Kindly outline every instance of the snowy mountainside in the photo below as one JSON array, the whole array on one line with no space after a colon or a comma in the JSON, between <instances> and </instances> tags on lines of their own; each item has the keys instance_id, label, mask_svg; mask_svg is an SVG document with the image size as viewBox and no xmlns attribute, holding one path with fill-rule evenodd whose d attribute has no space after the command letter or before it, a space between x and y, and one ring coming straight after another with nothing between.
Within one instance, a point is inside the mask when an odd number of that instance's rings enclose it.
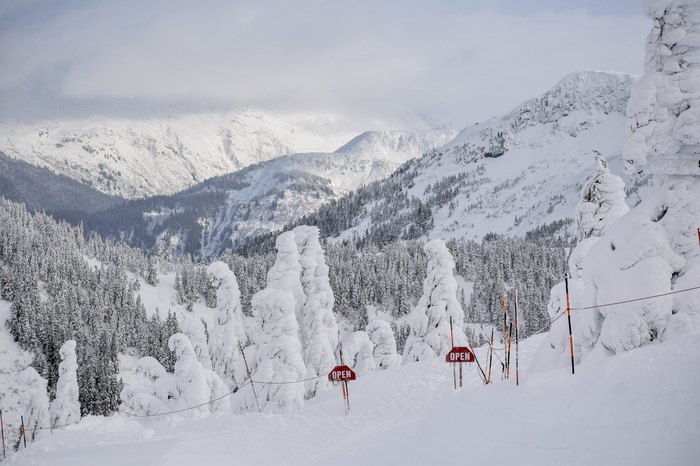
<instances>
[{"instance_id":1,"label":"snowy mountainside","mask_svg":"<svg viewBox=\"0 0 700 466\"><path fill-rule=\"evenodd\" d=\"M288 154L313 151L332 151L355 134L341 123L337 117L329 115L271 113L248 109L229 112L194 114L136 119L96 117L55 121L21 122L0 122L0 150L10 156L51 170L79 181L105 193L131 198L174 193L212 177L235 171L250 165Z\"/></svg>"},{"instance_id":2,"label":"snowy mountainside","mask_svg":"<svg viewBox=\"0 0 700 466\"><path fill-rule=\"evenodd\" d=\"M426 236L430 238L480 238L490 232L512 235L522 235L536 227L569 218L579 198L580 189L595 167L594 150L600 151L609 159L613 171L620 172L622 165L621 152L626 133L625 109L635 78L624 74L588 71L569 74L546 93L524 103L505 115L467 128L445 145L405 164L388 179L359 190L351 196L328 206L306 221L319 225L326 236L338 238L367 237L384 243L394 239ZM631 202L636 202L636 190L647 181L629 180ZM341 215L344 221L327 221Z\"/></svg>"},{"instance_id":3,"label":"snowy mountainside","mask_svg":"<svg viewBox=\"0 0 700 466\"><path fill-rule=\"evenodd\" d=\"M11 158L0 152L0 196L15 202L23 202L30 211L44 211L61 218L68 218L81 212L90 213L105 209L121 203L123 199L105 194L77 181L62 175L58 175L46 168L36 166L17 159ZM35 188L41 185L41 189Z\"/></svg>"},{"instance_id":4,"label":"snowy mountainside","mask_svg":"<svg viewBox=\"0 0 700 466\"><path fill-rule=\"evenodd\" d=\"M365 184L386 178L402 163L449 140L453 134L444 130L368 132L350 142L334 153L312 153L288 155L247 167L240 171L211 179L171 196L161 196L133 201L88 217L85 222L87 228L112 237L123 236L132 244L149 250L159 239L166 249L190 253L198 257L212 257L224 250L241 244L249 238L270 232L313 212L323 205Z\"/></svg>"}]
</instances>

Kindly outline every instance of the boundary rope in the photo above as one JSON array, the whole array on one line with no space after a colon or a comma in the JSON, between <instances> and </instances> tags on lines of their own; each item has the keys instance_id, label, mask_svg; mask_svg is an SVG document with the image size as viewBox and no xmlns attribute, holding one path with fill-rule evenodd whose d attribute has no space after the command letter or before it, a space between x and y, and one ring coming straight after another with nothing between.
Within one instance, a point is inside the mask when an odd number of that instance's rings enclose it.
<instances>
[{"instance_id":1,"label":"boundary rope","mask_svg":"<svg viewBox=\"0 0 700 466\"><path fill-rule=\"evenodd\" d=\"M615 302L600 304L592 306L580 307L572 307L571 310L585 310L598 308L612 306L634 302L666 296L681 293L700 289L700 285L689 288L677 290L674 290L669 292L637 298Z\"/></svg>"},{"instance_id":2,"label":"boundary rope","mask_svg":"<svg viewBox=\"0 0 700 466\"><path fill-rule=\"evenodd\" d=\"M151 417L156 417L174 414L194 409L214 403L226 397L234 394L246 386L251 384L251 383L263 385L276 385L293 384L305 382L328 376L331 373L329 373L319 375L298 380L277 382L273 381L263 381L249 380L236 388L230 392L204 403L193 406L156 414L139 414L131 413L126 411L120 410L118 412L131 417L138 417L142 418Z\"/></svg>"}]
</instances>

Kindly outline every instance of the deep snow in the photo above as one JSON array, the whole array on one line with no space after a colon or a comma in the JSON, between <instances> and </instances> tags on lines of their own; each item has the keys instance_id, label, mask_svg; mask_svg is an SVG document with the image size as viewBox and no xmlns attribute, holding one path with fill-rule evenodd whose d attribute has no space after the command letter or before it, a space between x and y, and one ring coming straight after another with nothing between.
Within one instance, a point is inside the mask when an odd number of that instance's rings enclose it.
<instances>
[{"instance_id":1,"label":"deep snow","mask_svg":"<svg viewBox=\"0 0 700 466\"><path fill-rule=\"evenodd\" d=\"M120 414L109 418L87 417L74 426L57 431L8 459L7 465L63 465L90 464L110 465L279 464L417 465L430 464L695 464L700 454L700 398L696 389L700 379L700 341L695 334L599 360L586 359L572 376L566 369L538 372L528 370L529 362L544 336L540 334L521 343L520 386L516 387L514 376L502 383L499 371L494 370L495 384L483 387L474 364L466 370L465 388L454 392L450 365L436 359L403 365L387 371L372 372L350 383L351 414L344 416L340 388L335 388L307 402L305 409L289 414L214 415L201 421L179 416L139 420ZM476 351L481 361L485 361L485 347Z\"/></svg>"}]
</instances>

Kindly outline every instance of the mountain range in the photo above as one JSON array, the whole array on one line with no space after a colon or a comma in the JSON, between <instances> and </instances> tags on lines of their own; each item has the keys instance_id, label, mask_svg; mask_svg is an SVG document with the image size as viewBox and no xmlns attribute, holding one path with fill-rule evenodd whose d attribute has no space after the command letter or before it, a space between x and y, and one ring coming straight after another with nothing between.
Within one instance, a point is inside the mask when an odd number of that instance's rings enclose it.
<instances>
[{"instance_id":1,"label":"mountain range","mask_svg":"<svg viewBox=\"0 0 700 466\"><path fill-rule=\"evenodd\" d=\"M626 74L586 71L569 74L543 94L521 104L508 113L467 127L456 135L449 130L369 131L353 138L332 152L291 153L295 147L327 144L339 135L328 130L333 125L323 118L277 119L252 111L228 117L230 134L222 139L222 124L216 123L197 133L198 126L187 127L187 117L168 124L153 122L159 136L146 137L123 124L103 123L94 129L69 130L63 125L39 131L40 126L6 130L5 149L8 155L44 165L106 193L117 193L128 198L153 193L158 195L113 204L83 214L80 219L87 229L147 249L154 248L201 257L214 257L225 250L236 250L265 242L273 232L302 223L315 224L330 241L367 240L380 243L417 238L480 238L490 233L520 236L551 224L565 233L584 181L593 173L593 151L604 153L614 171L622 171L621 151L626 132L626 105L636 78ZM626 180L631 203L636 203L646 179ZM71 156L46 158L51 145ZM103 159L109 162L105 177L98 173ZM208 136L211 150L204 155L203 142ZM148 162L135 162L145 149ZM131 148L121 156L120 144ZM177 185L186 189L171 193ZM108 136L123 135L112 142Z\"/></svg>"}]
</instances>

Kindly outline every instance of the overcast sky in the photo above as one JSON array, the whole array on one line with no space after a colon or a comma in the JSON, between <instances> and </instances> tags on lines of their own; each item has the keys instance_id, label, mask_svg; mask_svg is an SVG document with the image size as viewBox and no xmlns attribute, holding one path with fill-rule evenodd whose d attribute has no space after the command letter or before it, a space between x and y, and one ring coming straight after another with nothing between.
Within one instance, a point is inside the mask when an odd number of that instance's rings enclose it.
<instances>
[{"instance_id":1,"label":"overcast sky","mask_svg":"<svg viewBox=\"0 0 700 466\"><path fill-rule=\"evenodd\" d=\"M644 41L651 23L643 15L641 0L511 0L341 1L200 1L0 0L0 109L4 117L67 116L78 113L142 115L170 111L187 111L244 106L273 110L323 111L348 115L361 121L412 122L450 122L459 127L506 111L524 100L547 90L568 72L588 69L611 70L638 74L642 72Z\"/></svg>"}]
</instances>

